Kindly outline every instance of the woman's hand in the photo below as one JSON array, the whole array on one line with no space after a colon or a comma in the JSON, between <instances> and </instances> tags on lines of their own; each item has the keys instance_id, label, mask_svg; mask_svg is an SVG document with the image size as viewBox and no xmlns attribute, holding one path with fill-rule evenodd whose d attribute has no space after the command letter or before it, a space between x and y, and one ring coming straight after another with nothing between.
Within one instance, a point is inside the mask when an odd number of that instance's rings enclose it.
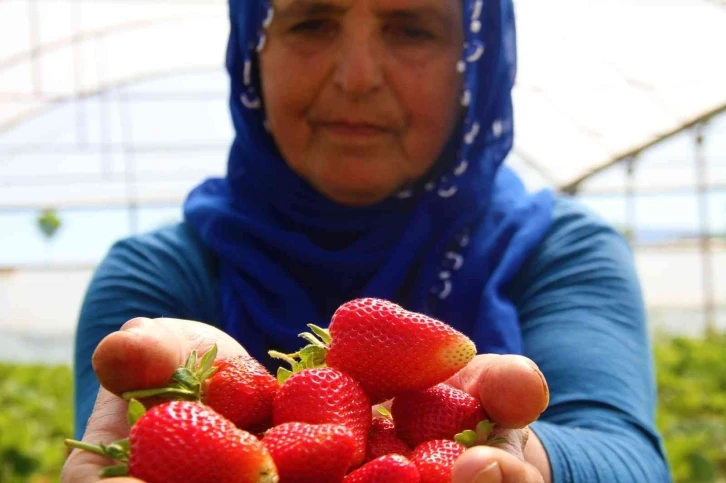
<instances>
[{"instance_id":1,"label":"woman's hand","mask_svg":"<svg viewBox=\"0 0 726 483\"><path fill-rule=\"evenodd\" d=\"M93 367L102 386L82 441L91 444L108 443L128 437L129 428L126 419L127 402L119 397L122 393L133 390L160 387L166 385L174 372L187 358L193 349L203 354L217 343L219 358L246 354L245 350L231 337L215 328L203 323L173 319L152 319L138 318L126 323L120 330L109 335L101 341L93 355ZM75 448L67 460L62 473L62 483L95 483L100 481L99 470L114 463L111 459ZM142 483L135 478L104 478L103 483Z\"/></svg>"},{"instance_id":2,"label":"woman's hand","mask_svg":"<svg viewBox=\"0 0 726 483\"><path fill-rule=\"evenodd\" d=\"M479 355L469 365L447 382L480 398L489 418L498 424L500 435L508 439L509 443L498 447L479 446L469 449L458 460L454 468L453 483L486 482L529 483L550 483L548 459L538 439L526 428L548 405L548 390L544 378L532 360L517 356ZM186 359L193 349L203 354L217 343L220 358L245 354L244 349L232 338L214 327L196 322L172 319L139 319L127 322L121 330L106 337L98 346L93 357L93 367L102 386L82 441L90 444L107 443L128 437L126 417L127 403L118 396L127 391L158 387L167 384L173 373ZM107 458L85 451L74 450L66 462L62 476L63 483L97 483L99 470L114 463ZM132 478L114 478L102 480L109 483L142 483Z\"/></svg>"},{"instance_id":3,"label":"woman's hand","mask_svg":"<svg viewBox=\"0 0 726 483\"><path fill-rule=\"evenodd\" d=\"M537 419L547 406L549 397L546 381L534 362L522 356L489 354L476 356L468 365L447 382L451 385L479 398L490 419L497 424L496 435L506 438L509 442L495 447L487 446L476 446L467 450L455 463L452 479L454 483L550 483L551 479L549 463L544 449L536 436L526 426Z\"/></svg>"}]
</instances>

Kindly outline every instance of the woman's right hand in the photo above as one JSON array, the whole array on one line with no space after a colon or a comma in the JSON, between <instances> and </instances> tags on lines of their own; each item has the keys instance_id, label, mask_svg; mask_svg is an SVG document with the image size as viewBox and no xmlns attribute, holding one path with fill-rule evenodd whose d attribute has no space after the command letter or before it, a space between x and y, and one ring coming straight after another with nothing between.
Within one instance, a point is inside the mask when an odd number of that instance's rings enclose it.
<instances>
[{"instance_id":1,"label":"woman's right hand","mask_svg":"<svg viewBox=\"0 0 726 483\"><path fill-rule=\"evenodd\" d=\"M175 370L185 362L192 350L197 350L201 355L217 344L219 359L247 353L232 337L217 329L204 323L185 320L136 318L129 321L120 330L109 335L100 342L93 355L93 366L101 386L93 412L88 422L83 441L90 444L108 443L128 437L129 429L126 417L128 403L119 396L127 391L160 387L168 384ZM99 470L114 463L111 459L85 451L74 449L65 463L62 474L62 483L95 483L100 481ZM142 483L135 478L105 478L103 483Z\"/></svg>"}]
</instances>

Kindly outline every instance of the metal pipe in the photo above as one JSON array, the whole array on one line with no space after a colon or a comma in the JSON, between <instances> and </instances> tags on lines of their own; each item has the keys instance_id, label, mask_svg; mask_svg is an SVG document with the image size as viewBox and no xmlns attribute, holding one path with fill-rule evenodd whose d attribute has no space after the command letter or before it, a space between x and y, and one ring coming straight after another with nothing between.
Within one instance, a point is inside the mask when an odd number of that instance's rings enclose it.
<instances>
[{"instance_id":1,"label":"metal pipe","mask_svg":"<svg viewBox=\"0 0 726 483\"><path fill-rule=\"evenodd\" d=\"M704 152L704 124L700 123L695 128L696 137L695 144L695 164L697 184L698 211L700 234L700 247L702 263L702 272L704 319L707 334L713 332L715 325L715 301L713 273L713 258L711 242L708 182L708 167Z\"/></svg>"}]
</instances>

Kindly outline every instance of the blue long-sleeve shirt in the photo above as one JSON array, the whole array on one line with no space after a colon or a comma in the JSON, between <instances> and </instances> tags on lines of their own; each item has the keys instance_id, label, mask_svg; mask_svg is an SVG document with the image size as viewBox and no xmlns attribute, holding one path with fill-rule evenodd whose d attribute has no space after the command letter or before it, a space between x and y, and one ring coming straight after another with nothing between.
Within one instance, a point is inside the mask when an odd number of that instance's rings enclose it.
<instances>
[{"instance_id":1,"label":"blue long-sleeve shirt","mask_svg":"<svg viewBox=\"0 0 726 483\"><path fill-rule=\"evenodd\" d=\"M591 212L570 199L557 200L551 228L537 251L533 253L508 289L519 313L524 343L524 355L534 360L545 375L550 389L550 405L531 429L538 435L548 454L555 482L662 483L671 481L661 441L654 424L656 396L653 366L642 296L629 246L619 234ZM76 438L82 435L98 391L98 383L91 365L91 354L101 339L133 317L174 317L220 325L219 282L214 257L184 224L180 224L118 242L100 265L89 287L80 315L76 345L76 422Z\"/></svg>"}]
</instances>

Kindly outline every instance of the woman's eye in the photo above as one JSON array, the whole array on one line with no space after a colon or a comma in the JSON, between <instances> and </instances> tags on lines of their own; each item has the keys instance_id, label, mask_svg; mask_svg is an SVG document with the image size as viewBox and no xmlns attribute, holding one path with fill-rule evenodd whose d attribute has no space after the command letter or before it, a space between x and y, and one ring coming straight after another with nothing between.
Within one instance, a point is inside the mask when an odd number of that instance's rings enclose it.
<instances>
[{"instance_id":1,"label":"woman's eye","mask_svg":"<svg viewBox=\"0 0 726 483\"><path fill-rule=\"evenodd\" d=\"M430 30L418 27L404 26L393 26L388 29L390 34L395 40L404 41L425 41L434 39L435 35Z\"/></svg>"},{"instance_id":2,"label":"woman's eye","mask_svg":"<svg viewBox=\"0 0 726 483\"><path fill-rule=\"evenodd\" d=\"M320 19L314 20L307 20L296 24L291 28L291 32L307 35L313 35L317 36L322 35L328 35L334 32L335 27L331 21Z\"/></svg>"}]
</instances>

